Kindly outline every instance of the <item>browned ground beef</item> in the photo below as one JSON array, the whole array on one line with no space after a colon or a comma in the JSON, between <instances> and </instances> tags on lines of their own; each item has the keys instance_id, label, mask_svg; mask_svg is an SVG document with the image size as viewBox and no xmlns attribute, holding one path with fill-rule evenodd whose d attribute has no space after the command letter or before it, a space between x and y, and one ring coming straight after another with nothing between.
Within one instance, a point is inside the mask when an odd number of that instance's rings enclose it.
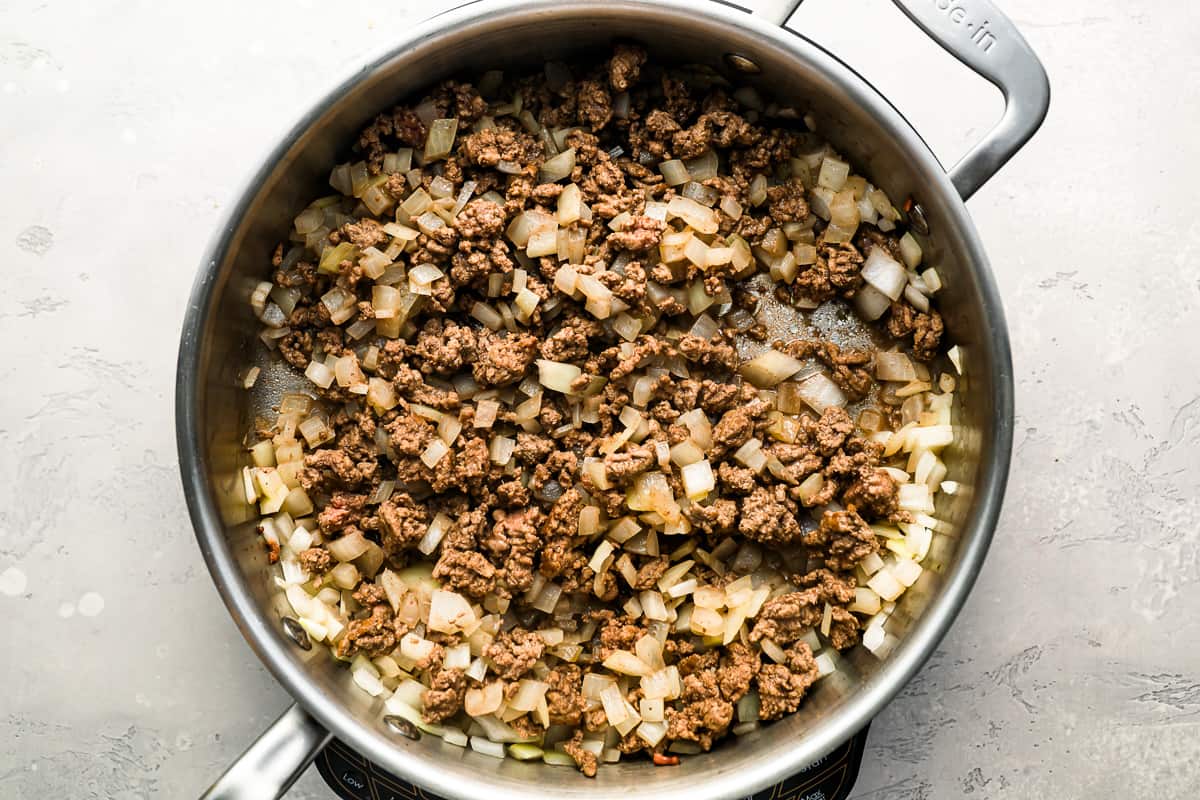
<instances>
[{"instance_id":1,"label":"browned ground beef","mask_svg":"<svg viewBox=\"0 0 1200 800\"><path fill-rule=\"evenodd\" d=\"M463 721L468 692L498 679L511 700L523 678L545 681L548 723L571 728L563 748L589 776L598 768L583 735L608 725L603 709L581 694L585 677L616 651L633 651L657 626L629 610L631 599L656 589L672 563L688 557L699 584L720 587L735 581L734 554L748 552L780 578L771 596L728 644L671 626L661 632L665 662L679 668L680 692L663 711L667 737L654 747L629 732L615 745L624 753L647 751L666 764L671 740L709 748L735 725L735 703L757 691L763 721L794 712L819 674L807 637L826 620L822 641L840 650L858 643L860 621L847 607L855 600L856 567L882 547L871 523L907 521L880 446L842 408L779 412L775 398L741 379L742 345L773 333L755 314L767 294L809 309L813 302L844 303L861 285L863 260L875 246L900 259L899 234L863 221L856 236L829 241L828 221L814 213L813 174L791 174L793 155L812 143L797 115L769 117L741 105L724 89L650 63L640 47L620 45L611 59L550 82L543 74L511 79L485 98L469 83L444 83L427 101L384 112L358 138L353 173L366 189L325 207L326 229L275 249L273 280L295 302L277 350L298 370L315 360L346 358L370 385L337 382L316 390L329 432L294 464L294 479L315 502L315 529L324 542L360 536L372 543L335 648L340 657L395 655L414 629L438 644L414 669L422 683L427 722ZM671 198L708 194L716 219L704 247L743 247L760 258L773 241L816 249L788 287L765 286L727 260L702 268L682 257L665 261L664 237L679 235L681 220L662 217ZM432 578L481 606L494 623L471 647L490 673L481 682L442 661L464 635L424 631L413 603L386 593L378 576L423 562L433 565ZM774 348L823 370L852 402L878 403L874 348L810 338L775 340ZM557 215L569 183L587 206L583 218L564 227L556 246L566 256L576 235L583 253L569 268L582 277L571 295L558 290L565 262L558 254L531 256L513 241L516 222ZM879 342L890 336L920 362L938 354L944 325L937 310L919 311L902 298L879 321ZM661 460L692 439L696 412L706 421L714 489L701 499L685 500L680 468ZM384 172L400 147L424 148L431 115L459 117L455 147L410 175ZM403 275L387 283L407 299L400 312L381 312L373 304L387 301L365 256L384 252L395 269L432 265L440 276L416 295ZM686 535L663 533L649 550L645 530L665 523L630 500L648 476L664 476ZM641 536L621 541L598 575L589 564L600 539L580 530L582 515L597 509L604 525L627 516ZM667 159L697 159L716 153L720 173L690 187L668 186L657 166ZM342 578L320 538L297 559L322 587ZM538 389L539 358L579 372L567 391ZM563 181L540 183L540 169L570 146L576 166ZM737 309L712 331L697 330L689 305L706 298L712 317ZM442 201L418 220L399 210L416 189ZM612 293L602 314L580 292L586 279ZM531 712L507 718L514 730L535 736L543 730ZM571 654L536 631L563 630L579 648ZM758 442L766 464L753 467L735 454ZM346 296L353 307L335 323L329 293ZM533 604L547 584L562 590L555 607ZM449 426L455 433L443 456L429 462ZM440 543L419 550L434 524L444 529ZM512 457L495 458L500 434L510 442ZM635 410L639 429L614 444ZM764 656L763 641L786 655L781 663ZM395 222L419 232L393 241ZM626 697L636 709L642 696L634 680ZM500 405L494 422L480 419L492 403Z\"/></svg>"}]
</instances>

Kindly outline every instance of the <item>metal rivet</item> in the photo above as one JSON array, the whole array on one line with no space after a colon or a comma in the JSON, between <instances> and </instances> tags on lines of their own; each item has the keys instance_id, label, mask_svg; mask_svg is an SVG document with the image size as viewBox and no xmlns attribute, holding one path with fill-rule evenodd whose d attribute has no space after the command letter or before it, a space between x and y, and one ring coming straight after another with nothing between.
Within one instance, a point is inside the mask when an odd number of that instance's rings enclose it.
<instances>
[{"instance_id":1,"label":"metal rivet","mask_svg":"<svg viewBox=\"0 0 1200 800\"><path fill-rule=\"evenodd\" d=\"M918 233L922 235L929 235L930 229L926 214L922 206L918 203L912 202L910 197L907 213L910 226Z\"/></svg>"},{"instance_id":2,"label":"metal rivet","mask_svg":"<svg viewBox=\"0 0 1200 800\"><path fill-rule=\"evenodd\" d=\"M724 57L727 64L731 69L744 74L758 74L762 72L761 68L756 62L745 56L734 53L727 53Z\"/></svg>"},{"instance_id":3,"label":"metal rivet","mask_svg":"<svg viewBox=\"0 0 1200 800\"><path fill-rule=\"evenodd\" d=\"M412 740L420 740L422 734L411 721L402 717L394 715L388 715L383 718L386 725L394 732Z\"/></svg>"},{"instance_id":4,"label":"metal rivet","mask_svg":"<svg viewBox=\"0 0 1200 800\"><path fill-rule=\"evenodd\" d=\"M291 617L283 617L282 622L286 635L298 646L304 650L311 650L312 646L311 640L308 634L298 621Z\"/></svg>"}]
</instances>

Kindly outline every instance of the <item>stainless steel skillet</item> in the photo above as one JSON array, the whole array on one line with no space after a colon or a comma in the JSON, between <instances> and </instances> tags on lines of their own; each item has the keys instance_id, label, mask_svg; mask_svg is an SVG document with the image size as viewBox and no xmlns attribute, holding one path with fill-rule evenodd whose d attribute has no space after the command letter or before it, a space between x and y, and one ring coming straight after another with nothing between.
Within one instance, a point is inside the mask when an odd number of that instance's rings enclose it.
<instances>
[{"instance_id":1,"label":"stainless steel skillet","mask_svg":"<svg viewBox=\"0 0 1200 800\"><path fill-rule=\"evenodd\" d=\"M786 777L835 748L879 712L931 654L961 606L981 566L995 527L1008 470L1013 420L1012 368L1003 311L981 243L963 202L1015 153L1039 127L1049 105L1049 87L1040 63L1011 23L988 0L894 0L908 16L954 55L1002 89L1007 103L1001 122L947 174L912 127L875 89L817 44L781 26L798 4L795 0L764 1L756 14L712 0L480 0L429 20L314 106L268 155L219 230L197 277L182 334L176 399L177 433L183 483L198 541L229 611L258 655L297 701L205 795L214 798L267 798L281 795L331 734L382 766L437 794L453 798L616 798L643 791L663 800L718 800L743 796ZM376 111L449 75L568 59L586 49L602 50L615 38L639 39L661 60L705 63L813 112L820 131L892 197L915 199L914 226L926 230L926 255L945 277L940 302L950 335L963 350L965 375L954 416L962 438L948 462L963 491L940 501L937 514L953 531L938 536L931 556L938 565L909 592L888 627L903 642L885 662L852 650L838 673L821 683L797 715L687 760L682 769L657 769L638 761L611 765L590 781L569 770L492 759L430 738L412 742L388 732L377 707L324 652L300 650L283 632L279 619L287 611L276 596L248 508L239 496L242 436L257 411L271 404L288 380L287 372L262 359L246 298L263 273L266 255L305 199L315 193L346 142ZM265 367L253 394L241 389L238 378L252 362Z\"/></svg>"}]
</instances>

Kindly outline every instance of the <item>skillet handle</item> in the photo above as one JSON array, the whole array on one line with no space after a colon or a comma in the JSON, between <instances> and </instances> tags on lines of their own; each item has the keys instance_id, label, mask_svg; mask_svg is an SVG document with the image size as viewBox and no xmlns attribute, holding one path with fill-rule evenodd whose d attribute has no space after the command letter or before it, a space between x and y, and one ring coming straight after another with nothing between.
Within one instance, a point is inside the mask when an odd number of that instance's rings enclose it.
<instances>
[{"instance_id":1,"label":"skillet handle","mask_svg":"<svg viewBox=\"0 0 1200 800\"><path fill-rule=\"evenodd\" d=\"M1024 145L1040 127L1048 111L1050 99L1049 81L1040 60L1009 18L989 0L892 0L909 18L948 52L1001 90L1005 101L1005 110L999 122L949 171L949 177L963 199L968 199ZM757 5L754 12L783 26L801 4L802 0L762 0Z\"/></svg>"},{"instance_id":2,"label":"skillet handle","mask_svg":"<svg viewBox=\"0 0 1200 800\"><path fill-rule=\"evenodd\" d=\"M289 789L333 736L324 727L298 705L293 704L242 754L210 788L201 795L201 800L277 800Z\"/></svg>"}]
</instances>

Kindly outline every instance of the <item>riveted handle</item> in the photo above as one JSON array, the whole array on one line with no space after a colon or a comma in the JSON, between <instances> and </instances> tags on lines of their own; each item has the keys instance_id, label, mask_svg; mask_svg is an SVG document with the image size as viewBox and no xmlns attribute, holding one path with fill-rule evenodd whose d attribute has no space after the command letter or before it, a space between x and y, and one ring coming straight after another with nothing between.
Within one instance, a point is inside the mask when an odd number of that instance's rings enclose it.
<instances>
[{"instance_id":1,"label":"riveted handle","mask_svg":"<svg viewBox=\"0 0 1200 800\"><path fill-rule=\"evenodd\" d=\"M1008 17L989 0L892 0L898 7L927 34L957 59L1000 89L1005 99L1005 110L1000 120L949 172L950 179L964 200L970 197L1028 141L1041 125L1049 109L1050 87L1046 73L1038 57ZM802 0L756 0L752 12L783 26L801 4Z\"/></svg>"}]
</instances>

